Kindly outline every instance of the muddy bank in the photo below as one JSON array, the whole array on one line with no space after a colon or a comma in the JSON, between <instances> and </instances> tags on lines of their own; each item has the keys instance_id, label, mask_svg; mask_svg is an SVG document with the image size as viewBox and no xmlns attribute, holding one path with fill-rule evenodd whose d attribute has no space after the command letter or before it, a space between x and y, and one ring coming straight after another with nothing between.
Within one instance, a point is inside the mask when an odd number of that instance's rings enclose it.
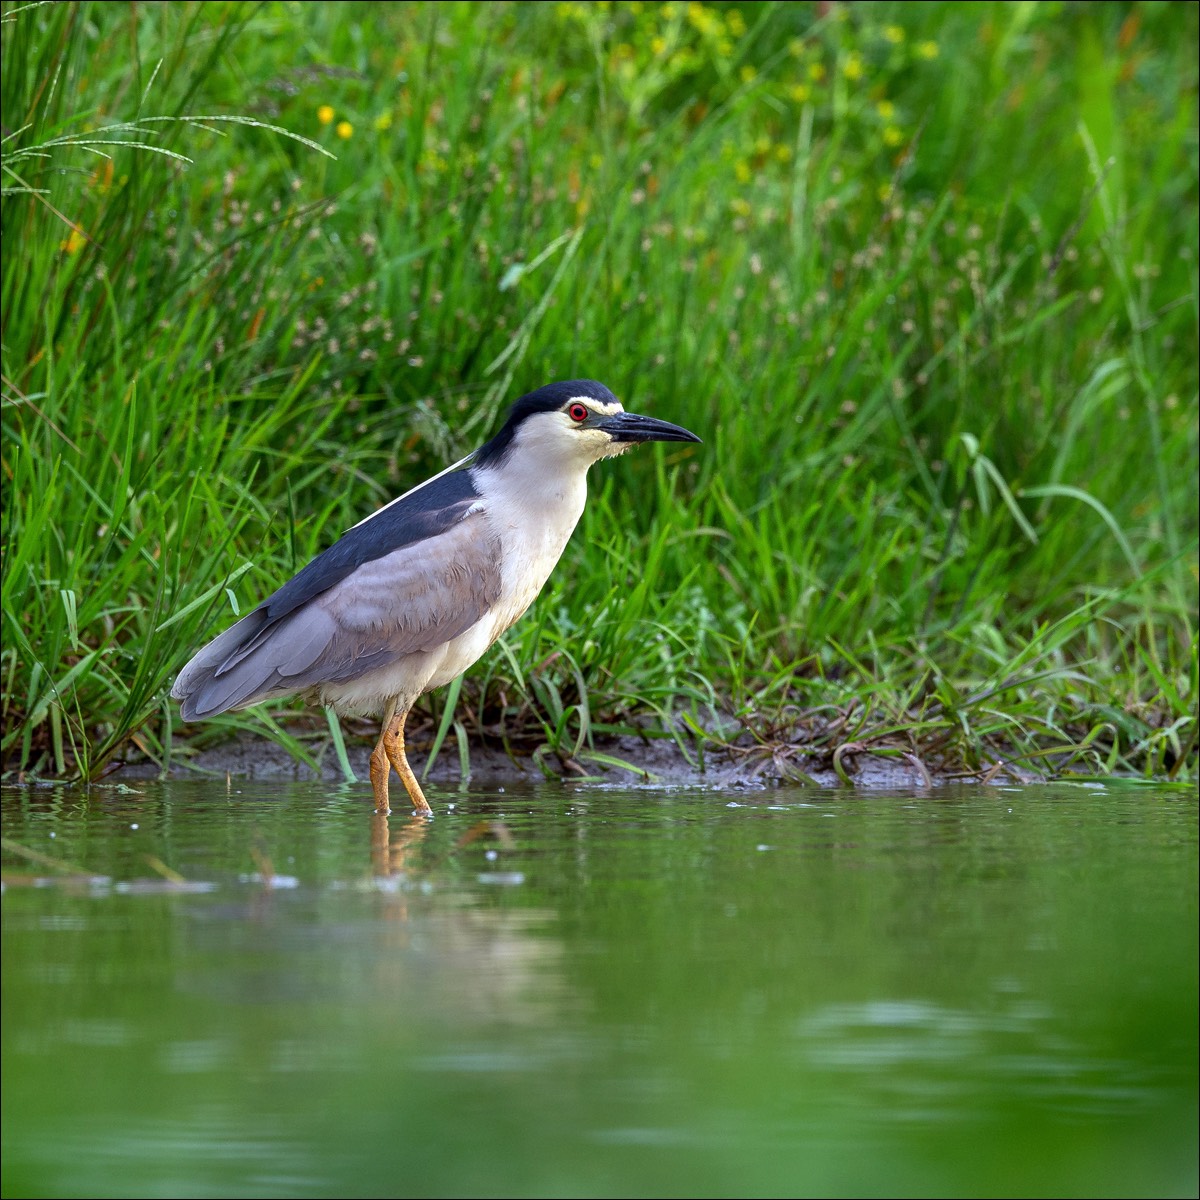
<instances>
[{"instance_id":1,"label":"muddy bank","mask_svg":"<svg viewBox=\"0 0 1200 1200\"><path fill-rule=\"evenodd\" d=\"M767 788L783 783L829 787L847 786L830 764L789 752L776 755L757 747L709 748L692 764L672 741L627 737L607 741L597 750L635 765L637 770L587 763L564 763L552 755L544 761L563 780L600 777L614 784L650 784L723 788ZM292 757L285 749L263 737L244 734L231 741L190 754L171 768L173 778L195 773L261 780L341 780L342 773L331 745L318 756L319 772ZM974 776L909 759L853 751L842 756L840 763L852 786L870 789L934 787L964 780L1009 782L1029 778L1009 769L998 775L994 769ZM531 757L513 757L501 749L471 745L469 783L476 787L505 786L520 782L540 782L547 777ZM463 781L455 745L445 744L427 777L430 788L458 788ZM368 789L370 744L352 744L347 746L349 764ZM160 773L155 763L145 761L123 765L113 774L117 779L154 778ZM419 778L425 767L426 752L416 744L410 748L411 760Z\"/></svg>"}]
</instances>

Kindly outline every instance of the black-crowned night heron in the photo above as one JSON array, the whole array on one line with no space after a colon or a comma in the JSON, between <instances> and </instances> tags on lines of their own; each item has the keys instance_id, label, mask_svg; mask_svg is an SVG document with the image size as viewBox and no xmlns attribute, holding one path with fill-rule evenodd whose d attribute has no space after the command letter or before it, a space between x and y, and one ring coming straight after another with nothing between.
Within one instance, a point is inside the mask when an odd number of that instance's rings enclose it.
<instances>
[{"instance_id":1,"label":"black-crowned night heron","mask_svg":"<svg viewBox=\"0 0 1200 1200\"><path fill-rule=\"evenodd\" d=\"M366 517L241 620L200 650L180 673L171 692L187 722L296 693L346 714L379 712L383 730L369 761L377 811L387 813L389 766L396 770L418 812L431 811L405 755L404 722L417 697L461 675L523 614L544 585L583 512L589 466L645 441L700 442L694 434L674 424L626 412L606 386L591 380L552 383L517 400L501 430L479 450Z\"/></svg>"}]
</instances>

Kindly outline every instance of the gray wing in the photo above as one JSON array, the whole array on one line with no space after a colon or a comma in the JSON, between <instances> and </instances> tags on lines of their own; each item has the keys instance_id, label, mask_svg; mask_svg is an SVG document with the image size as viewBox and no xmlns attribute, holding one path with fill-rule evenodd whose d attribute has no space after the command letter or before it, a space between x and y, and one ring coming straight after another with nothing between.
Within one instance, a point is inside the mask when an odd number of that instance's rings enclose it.
<instances>
[{"instance_id":1,"label":"gray wing","mask_svg":"<svg viewBox=\"0 0 1200 1200\"><path fill-rule=\"evenodd\" d=\"M322 684L345 683L418 652L434 649L471 628L494 604L500 594L500 552L482 512L476 510L443 531L363 563L276 622L271 620L267 601L201 650L179 675L172 690L187 721L250 705L272 696L293 693Z\"/></svg>"}]
</instances>

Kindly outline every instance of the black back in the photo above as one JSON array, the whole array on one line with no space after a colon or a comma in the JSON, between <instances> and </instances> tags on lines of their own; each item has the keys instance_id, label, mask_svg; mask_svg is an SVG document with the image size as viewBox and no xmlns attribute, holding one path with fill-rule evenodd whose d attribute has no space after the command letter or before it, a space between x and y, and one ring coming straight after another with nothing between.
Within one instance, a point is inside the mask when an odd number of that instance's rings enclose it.
<instances>
[{"instance_id":1,"label":"black back","mask_svg":"<svg viewBox=\"0 0 1200 1200\"><path fill-rule=\"evenodd\" d=\"M365 562L373 561L401 548L437 535L460 520L479 496L468 469L464 468L444 475L419 488L412 494L399 499L348 531L334 544L321 553L258 607L266 612L269 625L275 623L344 579Z\"/></svg>"}]
</instances>

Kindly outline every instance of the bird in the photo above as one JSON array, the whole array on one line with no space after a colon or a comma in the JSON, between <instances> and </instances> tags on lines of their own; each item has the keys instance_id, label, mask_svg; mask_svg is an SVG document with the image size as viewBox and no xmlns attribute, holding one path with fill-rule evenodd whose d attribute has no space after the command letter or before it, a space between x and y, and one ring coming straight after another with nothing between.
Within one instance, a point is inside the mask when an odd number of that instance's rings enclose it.
<instances>
[{"instance_id":1,"label":"bird","mask_svg":"<svg viewBox=\"0 0 1200 1200\"><path fill-rule=\"evenodd\" d=\"M171 690L186 723L292 695L330 707L341 716L379 714L382 730L368 762L377 813L389 813L389 774L394 768L419 816L433 812L406 757L404 722L418 697L461 676L527 610L550 576L585 508L587 470L597 461L619 455L636 444L653 441L699 443L701 439L680 425L626 411L609 388L593 379L552 382L516 399L496 435L475 451L380 508L354 526L242 618L198 651L179 673Z\"/></svg>"}]
</instances>

